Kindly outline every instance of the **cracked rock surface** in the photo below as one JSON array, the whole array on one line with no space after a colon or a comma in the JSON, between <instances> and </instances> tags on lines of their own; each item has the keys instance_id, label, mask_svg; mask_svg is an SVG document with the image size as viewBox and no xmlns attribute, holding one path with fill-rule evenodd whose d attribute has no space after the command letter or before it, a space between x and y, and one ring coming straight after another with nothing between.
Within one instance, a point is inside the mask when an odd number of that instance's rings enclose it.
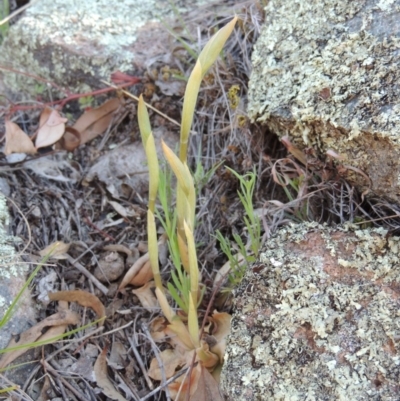
<instances>
[{"instance_id":1,"label":"cracked rock surface","mask_svg":"<svg viewBox=\"0 0 400 401\"><path fill-rule=\"evenodd\" d=\"M342 0L324 0L316 2L308 2L296 0L270 0L265 9L266 21L252 57L253 71L250 83L250 102L248 110L252 119L265 123L280 136L288 135L299 148L313 147L322 155L331 148L345 158L343 163L364 170L371 179L373 191L380 196L387 196L394 200L399 200L400 194L400 64L400 0L358 0L349 2ZM363 190L367 187L367 183L360 173L348 177Z\"/></svg>"}]
</instances>

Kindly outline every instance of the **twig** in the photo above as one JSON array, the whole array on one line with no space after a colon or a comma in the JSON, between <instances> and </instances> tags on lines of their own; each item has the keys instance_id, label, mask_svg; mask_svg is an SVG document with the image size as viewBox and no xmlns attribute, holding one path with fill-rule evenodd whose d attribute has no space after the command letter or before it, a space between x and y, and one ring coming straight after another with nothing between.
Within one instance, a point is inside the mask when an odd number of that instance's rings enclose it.
<instances>
[{"instance_id":1,"label":"twig","mask_svg":"<svg viewBox=\"0 0 400 401\"><path fill-rule=\"evenodd\" d=\"M90 220L88 217L84 217L85 222L90 226L100 233L100 234L104 236L110 240L114 242L117 241L114 238L102 230L100 229L92 222Z\"/></svg>"},{"instance_id":2,"label":"twig","mask_svg":"<svg viewBox=\"0 0 400 401\"><path fill-rule=\"evenodd\" d=\"M356 222L351 223L357 225L365 224L378 221L386 220L391 218L400 217L400 214L394 214L396 215L392 215L379 218L364 221Z\"/></svg>"},{"instance_id":3,"label":"twig","mask_svg":"<svg viewBox=\"0 0 400 401\"><path fill-rule=\"evenodd\" d=\"M60 375L59 374L56 370L51 367L49 363L44 360L42 360L42 362L44 369L51 373L55 377L60 379L64 386L68 388L76 397L82 401L90 401L76 390L71 384Z\"/></svg>"},{"instance_id":4,"label":"twig","mask_svg":"<svg viewBox=\"0 0 400 401\"><path fill-rule=\"evenodd\" d=\"M64 401L68 401L68 398L65 392L65 389L62 382L59 376L58 378L56 375L55 380L60 390L62 397Z\"/></svg>"},{"instance_id":5,"label":"twig","mask_svg":"<svg viewBox=\"0 0 400 401\"><path fill-rule=\"evenodd\" d=\"M154 388L153 384L149 377L148 377L146 368L140 355L136 348L136 342L133 334L132 337L128 336L128 339L130 343L132 350L139 365L149 388L152 389Z\"/></svg>"},{"instance_id":6,"label":"twig","mask_svg":"<svg viewBox=\"0 0 400 401\"><path fill-rule=\"evenodd\" d=\"M0 378L11 387L16 386L16 389L12 392L18 393L20 397L27 397L25 398L20 398L22 401L22 399L26 401L33 401L31 397L23 390L17 385L11 381L6 377L1 374L0 373ZM12 398L14 397L9 397Z\"/></svg>"},{"instance_id":7,"label":"twig","mask_svg":"<svg viewBox=\"0 0 400 401\"><path fill-rule=\"evenodd\" d=\"M39 0L33 0L29 3L28 3L25 5L16 10L12 13L10 14L2 20L0 22L0 26L6 23L16 16L21 13L26 9L36 3Z\"/></svg>"},{"instance_id":8,"label":"twig","mask_svg":"<svg viewBox=\"0 0 400 401\"><path fill-rule=\"evenodd\" d=\"M82 265L78 262L75 262L73 258L69 255L67 255L67 260L78 270L83 274L101 291L102 291L104 295L108 295L108 289Z\"/></svg>"},{"instance_id":9,"label":"twig","mask_svg":"<svg viewBox=\"0 0 400 401\"><path fill-rule=\"evenodd\" d=\"M164 387L173 382L178 378L184 374L188 372L189 367L188 367L181 370L176 374L158 387L149 393L145 396L140 399L140 401L144 401L156 394L164 388Z\"/></svg>"},{"instance_id":10,"label":"twig","mask_svg":"<svg viewBox=\"0 0 400 401\"><path fill-rule=\"evenodd\" d=\"M29 238L27 243L23 249L20 253L20 255L24 254L24 253L29 246L32 240L32 236L30 226L28 221L23 213L16 203L15 204L14 200L9 197L6 197L6 199L10 201L18 211L20 214L26 225L28 233L28 236Z\"/></svg>"},{"instance_id":11,"label":"twig","mask_svg":"<svg viewBox=\"0 0 400 401\"><path fill-rule=\"evenodd\" d=\"M150 108L152 110L175 125L181 128L181 124L175 120L160 111L151 105L146 102L145 103L146 107ZM121 93L137 101L138 103L139 99L139 98L129 92L125 90L121 90ZM106 81L102 80L101 81L101 82L117 90L119 88L118 87ZM189 132L193 135L197 135L197 131L191 131Z\"/></svg>"},{"instance_id":12,"label":"twig","mask_svg":"<svg viewBox=\"0 0 400 401\"><path fill-rule=\"evenodd\" d=\"M105 326L101 326L94 330L89 333L78 339L75 339L70 342L62 347L58 349L53 352L48 356L45 359L46 363L48 361L58 354L69 348L74 343L79 341L83 341L88 338L99 332L103 331ZM23 392L27 389L29 384L40 368L40 367L39 363L32 371L30 375L26 380L23 387Z\"/></svg>"},{"instance_id":13,"label":"twig","mask_svg":"<svg viewBox=\"0 0 400 401\"><path fill-rule=\"evenodd\" d=\"M143 331L146 335L146 337L150 343L153 350L153 352L157 360L158 364L160 368L162 379L162 383L166 383L166 378L164 366L163 362L159 354L160 354L159 350L152 337L150 333L146 324L142 323L141 327ZM169 389L170 388L166 387L165 390L167 401L171 401Z\"/></svg>"}]
</instances>

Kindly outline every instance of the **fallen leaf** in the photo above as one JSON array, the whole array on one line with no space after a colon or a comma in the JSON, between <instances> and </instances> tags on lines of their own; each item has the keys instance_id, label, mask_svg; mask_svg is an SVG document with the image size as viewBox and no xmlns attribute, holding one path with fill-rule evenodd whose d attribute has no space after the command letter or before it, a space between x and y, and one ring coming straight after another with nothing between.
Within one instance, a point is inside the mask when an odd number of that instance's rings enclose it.
<instances>
[{"instance_id":1,"label":"fallen leaf","mask_svg":"<svg viewBox=\"0 0 400 401\"><path fill-rule=\"evenodd\" d=\"M166 317L159 316L151 321L149 327L151 336L155 342L159 342L165 339L166 337L165 330L168 324L168 321L164 318Z\"/></svg>"},{"instance_id":2,"label":"fallen leaf","mask_svg":"<svg viewBox=\"0 0 400 401\"><path fill-rule=\"evenodd\" d=\"M284 145L291 154L299 161L304 165L307 165L307 159L305 153L292 144L289 138L289 136L285 135L281 140Z\"/></svg>"},{"instance_id":3,"label":"fallen leaf","mask_svg":"<svg viewBox=\"0 0 400 401\"><path fill-rule=\"evenodd\" d=\"M85 307L89 307L93 309L96 313L100 319L106 317L105 311L105 307L101 302L98 297L86 291L80 290L74 290L70 291L61 291L53 293L48 294L50 301L59 301L76 302ZM102 326L104 323L104 319L99 322L99 326Z\"/></svg>"},{"instance_id":4,"label":"fallen leaf","mask_svg":"<svg viewBox=\"0 0 400 401\"><path fill-rule=\"evenodd\" d=\"M96 108L86 112L80 117L72 127L80 133L80 144L83 144L93 139L104 132L108 127L113 117L113 113L117 110L121 103L118 98L114 98L107 101L100 106Z\"/></svg>"},{"instance_id":5,"label":"fallen leaf","mask_svg":"<svg viewBox=\"0 0 400 401\"><path fill-rule=\"evenodd\" d=\"M191 394L190 401L224 401L223 395L222 397L218 384L214 378L207 369L200 365L201 367L201 373L198 379L197 387L195 391Z\"/></svg>"},{"instance_id":6,"label":"fallen leaf","mask_svg":"<svg viewBox=\"0 0 400 401\"><path fill-rule=\"evenodd\" d=\"M108 244L110 245L105 245L103 248L103 250L108 251L125 253L127 256L131 256L132 255L132 251L127 247L121 244Z\"/></svg>"},{"instance_id":7,"label":"fallen leaf","mask_svg":"<svg viewBox=\"0 0 400 401\"><path fill-rule=\"evenodd\" d=\"M114 400L123 401L127 401L122 395L117 392L112 383L108 377L107 372L107 362L106 360L107 348L105 348L98 357L95 363L94 367L94 371L97 385L101 388L103 393L108 397Z\"/></svg>"},{"instance_id":8,"label":"fallen leaf","mask_svg":"<svg viewBox=\"0 0 400 401\"><path fill-rule=\"evenodd\" d=\"M131 284L135 286L140 286L145 284L149 282L154 276L151 266L150 260L147 260L137 274L133 278L130 283Z\"/></svg>"},{"instance_id":9,"label":"fallen leaf","mask_svg":"<svg viewBox=\"0 0 400 401\"><path fill-rule=\"evenodd\" d=\"M120 290L124 288L131 283L131 282L134 277L140 270L147 261L149 261L149 254L147 253L143 255L133 264L125 275L122 281L119 286L119 290Z\"/></svg>"},{"instance_id":10,"label":"fallen leaf","mask_svg":"<svg viewBox=\"0 0 400 401\"><path fill-rule=\"evenodd\" d=\"M81 141L81 136L79 132L75 129L71 127L66 127L65 130L64 134L58 143L61 149L64 149L70 152L74 150L80 145Z\"/></svg>"},{"instance_id":11,"label":"fallen leaf","mask_svg":"<svg viewBox=\"0 0 400 401\"><path fill-rule=\"evenodd\" d=\"M57 110L46 107L42 112L40 118L39 128L35 142L36 148L46 147L52 145L58 141L63 135L65 130L65 124L68 120L60 115Z\"/></svg>"},{"instance_id":12,"label":"fallen leaf","mask_svg":"<svg viewBox=\"0 0 400 401\"><path fill-rule=\"evenodd\" d=\"M6 156L12 153L17 153L34 154L37 152L32 141L26 133L16 124L8 120L5 123L5 147L4 152Z\"/></svg>"},{"instance_id":13,"label":"fallen leaf","mask_svg":"<svg viewBox=\"0 0 400 401\"><path fill-rule=\"evenodd\" d=\"M67 257L66 253L68 252L70 245L65 243L61 241L57 241L49 245L38 253L42 257L44 257L50 255L49 259L66 259Z\"/></svg>"},{"instance_id":14,"label":"fallen leaf","mask_svg":"<svg viewBox=\"0 0 400 401\"><path fill-rule=\"evenodd\" d=\"M114 201L109 201L109 203L114 209L118 214L125 218L127 217L131 217L137 215L137 213L132 209L127 208L123 206L119 203Z\"/></svg>"},{"instance_id":15,"label":"fallen leaf","mask_svg":"<svg viewBox=\"0 0 400 401\"><path fill-rule=\"evenodd\" d=\"M74 312L68 310L59 312L48 317L26 331L20 334L17 341L13 338L8 345L7 349L19 346L23 347L23 348L4 353L0 360L0 368L3 368L22 355L30 348L34 347L34 342L38 340L42 335L42 331L47 327L68 325L71 324L75 325L79 323L79 316Z\"/></svg>"},{"instance_id":16,"label":"fallen leaf","mask_svg":"<svg viewBox=\"0 0 400 401\"><path fill-rule=\"evenodd\" d=\"M141 303L143 307L150 310L158 305L157 299L156 298L152 290L151 289L155 287L155 285L154 281L149 281L143 286L137 289L133 290L132 289L132 293L136 295Z\"/></svg>"},{"instance_id":17,"label":"fallen leaf","mask_svg":"<svg viewBox=\"0 0 400 401\"><path fill-rule=\"evenodd\" d=\"M113 342L108 363L109 366L115 369L119 370L124 368L127 364L127 351L123 343L119 342Z\"/></svg>"},{"instance_id":18,"label":"fallen leaf","mask_svg":"<svg viewBox=\"0 0 400 401\"><path fill-rule=\"evenodd\" d=\"M68 324L64 324L62 325L54 326L48 329L43 335L39 337L36 341L46 341L64 334L64 333L68 327ZM69 309L68 308L68 302L64 301L60 301L59 304L58 308L58 312L63 312L67 313Z\"/></svg>"},{"instance_id":19,"label":"fallen leaf","mask_svg":"<svg viewBox=\"0 0 400 401\"><path fill-rule=\"evenodd\" d=\"M190 377L184 374L167 386L170 392L171 399L178 401L184 401L188 399L188 394L190 388L189 400L191 400L193 395L197 392L198 385L201 377L203 368L200 363L196 365L191 371ZM203 400L206 401L206 399Z\"/></svg>"},{"instance_id":20,"label":"fallen leaf","mask_svg":"<svg viewBox=\"0 0 400 401\"><path fill-rule=\"evenodd\" d=\"M37 401L49 401L49 394L51 394L51 389L52 391L51 384L50 380L47 374L44 379L44 383L41 390L39 397L38 396Z\"/></svg>"},{"instance_id":21,"label":"fallen leaf","mask_svg":"<svg viewBox=\"0 0 400 401\"><path fill-rule=\"evenodd\" d=\"M187 360L183 354L179 352L175 349L166 349L159 354L159 358L160 358L162 362L162 366L159 365L157 358L153 358L151 362L148 374L152 379L160 381L162 380L162 369L164 372L165 376L167 379L173 376L176 372L177 367L181 367L186 365Z\"/></svg>"},{"instance_id":22,"label":"fallen leaf","mask_svg":"<svg viewBox=\"0 0 400 401\"><path fill-rule=\"evenodd\" d=\"M143 276L139 276L135 281L136 276L146 264L149 260L149 255L147 251L145 254L135 261L135 262L130 268L124 277L118 288L120 290L124 288L130 284L138 286L146 283L153 277L148 270L148 268L150 265L146 267L144 273L143 271ZM159 249L164 245L166 241L166 235L161 235L158 242Z\"/></svg>"}]
</instances>

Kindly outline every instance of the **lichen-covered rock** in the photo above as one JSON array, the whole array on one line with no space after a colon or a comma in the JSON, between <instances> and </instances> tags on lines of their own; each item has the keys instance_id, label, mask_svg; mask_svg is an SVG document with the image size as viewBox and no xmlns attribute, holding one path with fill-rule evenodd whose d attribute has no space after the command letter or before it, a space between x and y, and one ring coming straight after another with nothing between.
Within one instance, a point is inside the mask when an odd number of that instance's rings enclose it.
<instances>
[{"instance_id":1,"label":"lichen-covered rock","mask_svg":"<svg viewBox=\"0 0 400 401\"><path fill-rule=\"evenodd\" d=\"M0 320L2 319L10 305L25 283L28 270L28 265L20 260L17 254L13 243L18 239L11 237L7 234L6 228L8 224L9 216L5 197L0 193ZM18 334L27 329L33 323L35 323L36 314L34 306L31 299L29 289L27 289L21 299L20 302L15 310L12 318L6 326L0 328L0 349L5 348L10 340L13 334Z\"/></svg>"},{"instance_id":2,"label":"lichen-covered rock","mask_svg":"<svg viewBox=\"0 0 400 401\"><path fill-rule=\"evenodd\" d=\"M373 190L380 195L386 195L398 201L400 197L400 0L358 0L354 1L336 0L306 1L298 0L270 0L265 8L266 22L253 54L253 72L250 83L249 113L252 119L265 123L280 136L289 135L298 147L313 147L322 153L332 149L346 158L344 163L364 170L371 177ZM350 178L363 189L367 184L360 174Z\"/></svg>"},{"instance_id":3,"label":"lichen-covered rock","mask_svg":"<svg viewBox=\"0 0 400 401\"><path fill-rule=\"evenodd\" d=\"M252 267L235 295L235 311L221 379L223 391L229 399L237 401L278 400L358 401L365 400L394 401L400 399L400 290L399 237L385 237L386 231L382 229L361 230L354 226L331 228L312 223L283 227L267 243L261 255L260 262Z\"/></svg>"},{"instance_id":4,"label":"lichen-covered rock","mask_svg":"<svg viewBox=\"0 0 400 401\"><path fill-rule=\"evenodd\" d=\"M98 0L77 1L73 0L41 0L28 8L23 16L9 31L6 39L0 49L0 65L38 76L72 92L84 91L99 87L101 78L110 81L110 74L115 71L132 71L142 68L150 58L165 55L169 38L167 32L158 21L174 16L174 12L182 13L211 0L195 0L174 2L151 0L126 0L120 1ZM5 84L13 92L23 91L32 95L46 94L46 85L34 79L29 79L23 75L2 71ZM172 4L176 5L175 11Z\"/></svg>"}]
</instances>

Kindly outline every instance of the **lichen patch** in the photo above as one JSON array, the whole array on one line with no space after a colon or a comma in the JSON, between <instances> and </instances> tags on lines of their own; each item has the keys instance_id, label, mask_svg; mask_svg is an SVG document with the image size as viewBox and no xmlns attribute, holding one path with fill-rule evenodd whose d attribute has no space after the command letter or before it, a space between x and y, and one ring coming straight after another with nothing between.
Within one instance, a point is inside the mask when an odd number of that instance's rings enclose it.
<instances>
[{"instance_id":1,"label":"lichen patch","mask_svg":"<svg viewBox=\"0 0 400 401\"><path fill-rule=\"evenodd\" d=\"M400 294L400 268L397 254L399 237L385 238L385 229L359 230L357 226L349 225L337 228L331 228L313 223L305 223L282 228L267 243L260 259L265 267L254 272L250 269L236 295L236 312L225 360L222 383L225 392L231 399L274 400L394 400L400 398L400 388L398 384L400 377L400 314L399 310ZM271 261L281 260L281 267Z\"/></svg>"},{"instance_id":2,"label":"lichen patch","mask_svg":"<svg viewBox=\"0 0 400 401\"><path fill-rule=\"evenodd\" d=\"M311 146L323 153L331 149L344 156L348 164L364 170L370 175L375 191L398 199L400 192L400 135L400 88L398 84L400 77L400 1L368 0L348 2L341 0L327 0L315 2L284 0L270 0L265 8L266 16L265 26L253 53L253 72L249 85L249 104L248 111L252 119L265 123L280 136L290 135L295 144L303 148Z\"/></svg>"}]
</instances>

